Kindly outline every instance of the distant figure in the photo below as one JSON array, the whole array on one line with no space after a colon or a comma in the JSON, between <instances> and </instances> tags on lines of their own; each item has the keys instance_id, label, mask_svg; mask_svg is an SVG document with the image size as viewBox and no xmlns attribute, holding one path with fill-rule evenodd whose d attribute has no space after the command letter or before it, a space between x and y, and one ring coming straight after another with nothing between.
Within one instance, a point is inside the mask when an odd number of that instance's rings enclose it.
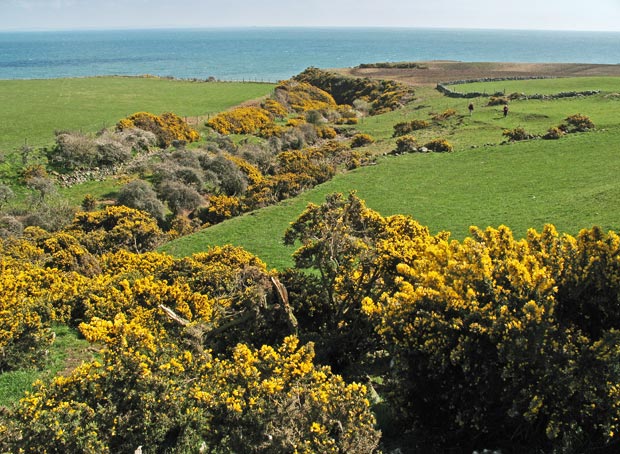
<instances>
[{"instance_id":1,"label":"distant figure","mask_svg":"<svg viewBox=\"0 0 620 454\"><path fill-rule=\"evenodd\" d=\"M505 118L508 114L509 108L507 104L503 106L503 112Z\"/></svg>"},{"instance_id":2,"label":"distant figure","mask_svg":"<svg viewBox=\"0 0 620 454\"><path fill-rule=\"evenodd\" d=\"M473 103L469 103L468 107L470 116L473 114L474 107Z\"/></svg>"}]
</instances>

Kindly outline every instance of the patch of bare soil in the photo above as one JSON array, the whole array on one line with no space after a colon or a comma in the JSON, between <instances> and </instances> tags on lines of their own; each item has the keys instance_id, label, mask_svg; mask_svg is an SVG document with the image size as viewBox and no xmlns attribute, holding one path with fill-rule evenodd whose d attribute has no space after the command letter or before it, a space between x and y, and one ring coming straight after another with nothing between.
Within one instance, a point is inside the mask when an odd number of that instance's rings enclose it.
<instances>
[{"instance_id":1,"label":"patch of bare soil","mask_svg":"<svg viewBox=\"0 0 620 454\"><path fill-rule=\"evenodd\" d=\"M447 82L461 80L487 78L522 77L544 76L549 77L575 77L598 76L620 76L620 65L600 64L552 63L511 63L440 61L427 61L425 62L416 62L418 67L414 68L342 68L332 70L341 74L359 77L394 80L411 85L422 85L433 86L440 82Z\"/></svg>"}]
</instances>

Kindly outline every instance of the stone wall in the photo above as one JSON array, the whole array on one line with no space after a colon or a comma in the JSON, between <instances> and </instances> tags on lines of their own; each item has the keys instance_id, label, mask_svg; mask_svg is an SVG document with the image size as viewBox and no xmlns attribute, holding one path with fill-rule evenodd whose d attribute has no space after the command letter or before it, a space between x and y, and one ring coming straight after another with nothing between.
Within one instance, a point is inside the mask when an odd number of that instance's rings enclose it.
<instances>
[{"instance_id":1,"label":"stone wall","mask_svg":"<svg viewBox=\"0 0 620 454\"><path fill-rule=\"evenodd\" d=\"M462 80L447 82L441 82L437 84L436 89L446 96L453 98L471 98L497 96L505 96L505 92L497 92L493 93L479 92L463 93L453 90L448 86L471 83L482 82L494 82L516 80L524 80L543 79L554 78L547 76L538 76L520 77L497 78L486 78ZM586 91L580 91L562 92L554 94L529 94L531 95L522 94L517 98L512 99L557 99L562 98L594 95L600 93L600 90L590 90Z\"/></svg>"}]
</instances>

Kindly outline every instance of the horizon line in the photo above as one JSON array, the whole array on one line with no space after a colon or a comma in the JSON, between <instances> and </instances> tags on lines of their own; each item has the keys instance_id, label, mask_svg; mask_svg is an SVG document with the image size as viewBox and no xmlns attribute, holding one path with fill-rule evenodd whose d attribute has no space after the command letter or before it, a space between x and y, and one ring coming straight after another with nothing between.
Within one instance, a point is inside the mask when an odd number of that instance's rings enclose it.
<instances>
[{"instance_id":1,"label":"horizon line","mask_svg":"<svg viewBox=\"0 0 620 454\"><path fill-rule=\"evenodd\" d=\"M214 26L195 26L162 25L158 26L133 27L79 27L69 28L41 27L0 29L0 33L60 32L117 31L147 31L170 30L208 30L271 29L384 29L407 30L484 31L510 31L533 32L563 32L586 33L620 33L620 30L600 29L595 30L589 29L514 28L474 27L419 26L383 25L236 25Z\"/></svg>"}]
</instances>

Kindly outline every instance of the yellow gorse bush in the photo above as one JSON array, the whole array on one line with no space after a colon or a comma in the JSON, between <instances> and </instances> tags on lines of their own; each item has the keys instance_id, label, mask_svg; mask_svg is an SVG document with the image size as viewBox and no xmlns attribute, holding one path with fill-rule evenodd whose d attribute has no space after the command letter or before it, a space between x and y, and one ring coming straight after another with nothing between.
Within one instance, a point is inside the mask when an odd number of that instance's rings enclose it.
<instances>
[{"instance_id":1,"label":"yellow gorse bush","mask_svg":"<svg viewBox=\"0 0 620 454\"><path fill-rule=\"evenodd\" d=\"M175 114L170 112L163 113L159 116L148 112L137 112L119 121L115 128L120 131L136 128L152 132L157 136L160 147L167 147L171 145L173 141L195 142L200 138L199 133L188 125L182 118Z\"/></svg>"},{"instance_id":2,"label":"yellow gorse bush","mask_svg":"<svg viewBox=\"0 0 620 454\"><path fill-rule=\"evenodd\" d=\"M271 113L263 108L250 106L251 107L238 107L226 112L221 113L208 120L207 125L216 131L221 134L255 134L263 129L272 127L274 125Z\"/></svg>"}]
</instances>

